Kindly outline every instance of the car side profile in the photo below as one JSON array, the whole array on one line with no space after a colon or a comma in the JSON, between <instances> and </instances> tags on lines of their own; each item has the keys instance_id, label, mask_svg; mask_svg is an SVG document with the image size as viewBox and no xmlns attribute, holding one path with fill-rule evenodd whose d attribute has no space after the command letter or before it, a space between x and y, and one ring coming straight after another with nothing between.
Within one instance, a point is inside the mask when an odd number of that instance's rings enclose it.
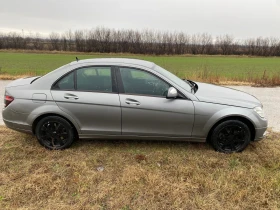
<instances>
[{"instance_id":1,"label":"car side profile","mask_svg":"<svg viewBox=\"0 0 280 210\"><path fill-rule=\"evenodd\" d=\"M14 81L6 86L4 102L5 106L2 112L4 123L11 129L36 135L40 144L49 149L63 149L69 147L75 139L96 138L137 139L166 140L178 140L204 142L209 141L217 151L228 153L243 151L250 142L262 139L267 128L267 120L264 115L261 102L253 96L243 92L224 87L181 79L152 62L134 59L114 58L78 60L61 67L41 77L22 78Z\"/></svg>"}]
</instances>

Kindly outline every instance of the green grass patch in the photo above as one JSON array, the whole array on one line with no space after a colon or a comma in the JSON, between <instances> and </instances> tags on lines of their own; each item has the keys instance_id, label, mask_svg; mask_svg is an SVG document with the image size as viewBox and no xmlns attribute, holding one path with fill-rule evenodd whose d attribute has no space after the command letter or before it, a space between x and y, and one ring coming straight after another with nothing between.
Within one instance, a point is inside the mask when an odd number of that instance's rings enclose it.
<instances>
[{"instance_id":1,"label":"green grass patch","mask_svg":"<svg viewBox=\"0 0 280 210\"><path fill-rule=\"evenodd\" d=\"M220 77L230 79L243 79L249 76L257 77L261 77L266 69L267 76L280 74L280 58L276 57L271 57L267 58L263 57L212 56L160 56L142 55L120 54L77 54L80 59L98 58L107 57L115 57L136 58L151 61L159 65L181 77L190 77L200 71L205 71L205 69L213 74L217 75ZM1 73L5 73L10 75L27 74L43 75L63 65L75 60L76 54L70 53L71 54L59 53L29 53L7 52L0 52L0 69Z\"/></svg>"}]
</instances>

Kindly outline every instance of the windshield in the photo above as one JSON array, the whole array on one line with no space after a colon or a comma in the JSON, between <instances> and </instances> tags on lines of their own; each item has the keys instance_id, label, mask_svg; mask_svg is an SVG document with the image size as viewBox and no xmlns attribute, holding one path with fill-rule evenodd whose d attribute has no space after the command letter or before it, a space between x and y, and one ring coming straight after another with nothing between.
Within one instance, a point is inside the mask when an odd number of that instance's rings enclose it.
<instances>
[{"instance_id":1,"label":"windshield","mask_svg":"<svg viewBox=\"0 0 280 210\"><path fill-rule=\"evenodd\" d=\"M191 86L183 80L179 78L175 75L161 67L156 65L154 68L154 70L166 77L173 81L175 83L179 86L185 90L189 92L191 92Z\"/></svg>"}]
</instances>

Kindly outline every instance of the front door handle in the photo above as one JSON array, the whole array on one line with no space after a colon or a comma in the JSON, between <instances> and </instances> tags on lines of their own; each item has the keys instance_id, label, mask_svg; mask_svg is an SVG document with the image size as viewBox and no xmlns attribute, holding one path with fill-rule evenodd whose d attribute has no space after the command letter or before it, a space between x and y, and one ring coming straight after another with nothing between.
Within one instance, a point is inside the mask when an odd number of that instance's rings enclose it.
<instances>
[{"instance_id":1,"label":"front door handle","mask_svg":"<svg viewBox=\"0 0 280 210\"><path fill-rule=\"evenodd\" d=\"M140 105L140 102L136 100L132 99L126 99L125 102L126 103L130 105Z\"/></svg>"},{"instance_id":2,"label":"front door handle","mask_svg":"<svg viewBox=\"0 0 280 210\"><path fill-rule=\"evenodd\" d=\"M66 94L65 93L64 98L69 99L75 99L75 100L79 99L79 97L73 94Z\"/></svg>"}]
</instances>

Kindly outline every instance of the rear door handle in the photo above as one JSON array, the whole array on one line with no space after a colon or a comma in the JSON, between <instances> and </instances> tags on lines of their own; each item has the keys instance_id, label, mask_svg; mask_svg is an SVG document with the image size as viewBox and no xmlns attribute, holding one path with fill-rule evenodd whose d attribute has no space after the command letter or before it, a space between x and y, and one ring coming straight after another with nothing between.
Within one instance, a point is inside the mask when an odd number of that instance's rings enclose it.
<instances>
[{"instance_id":1,"label":"rear door handle","mask_svg":"<svg viewBox=\"0 0 280 210\"><path fill-rule=\"evenodd\" d=\"M140 105L140 102L133 99L126 99L125 102L126 103L130 105Z\"/></svg>"},{"instance_id":2,"label":"rear door handle","mask_svg":"<svg viewBox=\"0 0 280 210\"><path fill-rule=\"evenodd\" d=\"M64 98L69 99L75 99L75 100L79 99L79 97L73 94L66 94L65 93Z\"/></svg>"}]
</instances>

